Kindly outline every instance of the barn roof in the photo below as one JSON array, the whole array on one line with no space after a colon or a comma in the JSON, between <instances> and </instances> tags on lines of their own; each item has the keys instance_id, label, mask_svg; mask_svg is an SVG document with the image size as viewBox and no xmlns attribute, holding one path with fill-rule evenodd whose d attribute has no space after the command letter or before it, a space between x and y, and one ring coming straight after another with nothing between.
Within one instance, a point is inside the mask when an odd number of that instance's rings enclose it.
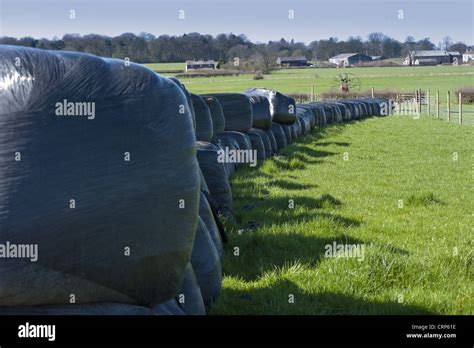
<instances>
[{"instance_id":1,"label":"barn roof","mask_svg":"<svg viewBox=\"0 0 474 348\"><path fill-rule=\"evenodd\" d=\"M303 56L299 56L301 57L277 57L282 61L307 61L307 58Z\"/></svg>"},{"instance_id":2,"label":"barn roof","mask_svg":"<svg viewBox=\"0 0 474 348\"><path fill-rule=\"evenodd\" d=\"M440 50L419 50L417 51L412 51L411 54L414 57L428 57L426 58L432 57L447 56L448 54L448 52Z\"/></svg>"},{"instance_id":3,"label":"barn roof","mask_svg":"<svg viewBox=\"0 0 474 348\"><path fill-rule=\"evenodd\" d=\"M213 60L203 61L205 60L199 60L195 61L193 60L189 60L191 61L186 61L186 65L193 64L215 64L215 61Z\"/></svg>"},{"instance_id":4,"label":"barn roof","mask_svg":"<svg viewBox=\"0 0 474 348\"><path fill-rule=\"evenodd\" d=\"M342 53L344 54L340 54L330 58L331 59L343 59L359 54L357 53Z\"/></svg>"}]
</instances>

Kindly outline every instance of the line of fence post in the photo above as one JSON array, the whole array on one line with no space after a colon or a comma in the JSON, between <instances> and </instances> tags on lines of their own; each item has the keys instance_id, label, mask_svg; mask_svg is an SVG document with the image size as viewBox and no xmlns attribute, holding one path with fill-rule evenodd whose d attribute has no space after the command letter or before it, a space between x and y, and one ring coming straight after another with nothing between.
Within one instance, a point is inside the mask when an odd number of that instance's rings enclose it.
<instances>
[{"instance_id":1,"label":"line of fence post","mask_svg":"<svg viewBox=\"0 0 474 348\"><path fill-rule=\"evenodd\" d=\"M447 120L449 124L451 117L450 98L450 91L447 91Z\"/></svg>"},{"instance_id":2,"label":"line of fence post","mask_svg":"<svg viewBox=\"0 0 474 348\"><path fill-rule=\"evenodd\" d=\"M436 113L438 120L440 115L440 110L439 106L440 104L439 91L436 91Z\"/></svg>"},{"instance_id":3,"label":"line of fence post","mask_svg":"<svg viewBox=\"0 0 474 348\"><path fill-rule=\"evenodd\" d=\"M373 99L375 94L374 91L374 87L371 87L371 95Z\"/></svg>"},{"instance_id":4,"label":"line of fence post","mask_svg":"<svg viewBox=\"0 0 474 348\"><path fill-rule=\"evenodd\" d=\"M430 117L431 113L430 115L430 108L431 110L430 105L431 102L430 97L430 91L428 88L427 93L427 112Z\"/></svg>"},{"instance_id":5,"label":"line of fence post","mask_svg":"<svg viewBox=\"0 0 474 348\"><path fill-rule=\"evenodd\" d=\"M462 123L462 93L460 92L458 96L459 115L458 122L460 126Z\"/></svg>"}]
</instances>

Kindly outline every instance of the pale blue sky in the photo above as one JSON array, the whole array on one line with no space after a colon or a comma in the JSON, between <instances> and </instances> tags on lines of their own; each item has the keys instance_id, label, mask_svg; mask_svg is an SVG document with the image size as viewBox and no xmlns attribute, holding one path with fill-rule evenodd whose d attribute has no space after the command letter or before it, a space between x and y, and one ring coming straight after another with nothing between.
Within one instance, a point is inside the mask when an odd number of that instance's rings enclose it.
<instances>
[{"instance_id":1,"label":"pale blue sky","mask_svg":"<svg viewBox=\"0 0 474 348\"><path fill-rule=\"evenodd\" d=\"M436 45L444 36L449 35L455 41L463 41L468 44L474 44L474 0L363 0L359 1L341 0L0 0L0 36L10 36L17 37L28 36L50 38L68 33L88 34L93 33L113 36L126 32L149 32L157 36L161 34L180 35L184 33L197 32L208 34L228 33L245 34L253 41L263 42L283 38L307 43L332 36L345 39L349 36L360 36L364 38L371 32L381 32L402 41L410 34L418 40L428 36ZM76 20L69 19L70 9L76 10ZM179 10L184 10L186 18L181 21L178 17ZM288 17L288 10L294 10L295 17L292 21ZM398 19L398 10L404 10L404 19Z\"/></svg>"}]
</instances>

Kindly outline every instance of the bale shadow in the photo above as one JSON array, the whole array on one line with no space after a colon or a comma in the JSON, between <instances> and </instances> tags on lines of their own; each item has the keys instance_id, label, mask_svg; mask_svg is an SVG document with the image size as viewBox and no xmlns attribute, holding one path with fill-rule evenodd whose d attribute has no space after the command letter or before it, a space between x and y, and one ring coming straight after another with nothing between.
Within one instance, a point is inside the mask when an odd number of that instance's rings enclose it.
<instances>
[{"instance_id":1,"label":"bale shadow","mask_svg":"<svg viewBox=\"0 0 474 348\"><path fill-rule=\"evenodd\" d=\"M317 142L316 145L319 146L327 146L334 145L339 146L346 147L350 146L351 143L347 142Z\"/></svg>"},{"instance_id":2,"label":"bale shadow","mask_svg":"<svg viewBox=\"0 0 474 348\"><path fill-rule=\"evenodd\" d=\"M324 257L327 245L331 245L335 242L338 244L366 244L362 240L342 235L327 237L321 237L310 235L304 235L296 233L280 234L251 232L237 236L231 236L231 241L226 248L229 256L233 258L232 260L224 263L224 274L228 276L238 277L247 281L253 281L258 279L262 274L297 262L308 265L311 267L317 265L320 260ZM238 257L233 257L233 247L238 246L240 251Z\"/></svg>"},{"instance_id":3,"label":"bale shadow","mask_svg":"<svg viewBox=\"0 0 474 348\"><path fill-rule=\"evenodd\" d=\"M280 180L273 180L269 182L270 187L271 186L275 186L283 189L290 190L304 190L318 187L317 185L311 184L301 184L284 180L278 179Z\"/></svg>"},{"instance_id":4,"label":"bale shadow","mask_svg":"<svg viewBox=\"0 0 474 348\"><path fill-rule=\"evenodd\" d=\"M265 288L239 290L225 287L217 304L222 301L226 304L225 313L220 313L219 305L210 312L213 314L262 315L379 315L435 315L436 313L417 305L400 304L396 300L380 302L341 293L330 292L312 293L305 292L292 281L286 279L282 279ZM290 294L294 296L294 303L289 303L288 299Z\"/></svg>"},{"instance_id":5,"label":"bale shadow","mask_svg":"<svg viewBox=\"0 0 474 348\"><path fill-rule=\"evenodd\" d=\"M303 144L294 143L293 148L287 150L287 151L282 152L285 156L290 157L297 153L305 154L311 158L323 158L337 155L338 153L333 152L329 151L322 151L316 150L310 147Z\"/></svg>"},{"instance_id":6,"label":"bale shadow","mask_svg":"<svg viewBox=\"0 0 474 348\"><path fill-rule=\"evenodd\" d=\"M339 208L343 203L338 199L327 193L316 198L312 198L300 195L289 195L285 197L271 197L267 192L266 188L261 186L246 186L245 191L241 190L241 196L234 196L234 211L236 220L238 224L244 224L250 222L255 222L261 225L269 226L287 224L295 221L302 222L316 220L328 220L335 225L344 228L358 227L363 222L351 218L347 218L338 214L330 213L321 210Z\"/></svg>"}]
</instances>

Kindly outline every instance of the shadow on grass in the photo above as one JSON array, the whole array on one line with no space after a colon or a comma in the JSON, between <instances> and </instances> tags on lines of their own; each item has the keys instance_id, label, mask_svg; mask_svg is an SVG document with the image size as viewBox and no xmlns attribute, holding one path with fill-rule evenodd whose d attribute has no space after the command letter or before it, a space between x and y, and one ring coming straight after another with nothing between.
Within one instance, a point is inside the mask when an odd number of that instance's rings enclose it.
<instances>
[{"instance_id":1,"label":"shadow on grass","mask_svg":"<svg viewBox=\"0 0 474 348\"><path fill-rule=\"evenodd\" d=\"M328 146L333 145L345 147L351 146L349 142L317 142L316 145L319 146Z\"/></svg>"},{"instance_id":2,"label":"shadow on grass","mask_svg":"<svg viewBox=\"0 0 474 348\"><path fill-rule=\"evenodd\" d=\"M318 187L316 186L318 185L310 184L300 184L298 183L285 180L273 180L269 182L269 185L273 187L278 187L282 189L289 190L304 190L314 188Z\"/></svg>"},{"instance_id":3,"label":"shadow on grass","mask_svg":"<svg viewBox=\"0 0 474 348\"><path fill-rule=\"evenodd\" d=\"M326 194L316 198L311 198L299 195L289 195L286 197L265 197L255 198L250 189L246 191L246 196L240 196L235 207L247 207L243 213L239 209L235 209L237 223L245 223L250 221L254 221L261 225L279 225L296 221L309 221L321 219L329 219L334 225L346 228L360 226L361 221L344 217L340 215L322 211L320 209L329 208L336 208L342 204L338 199ZM252 205L255 209L249 209Z\"/></svg>"},{"instance_id":4,"label":"shadow on grass","mask_svg":"<svg viewBox=\"0 0 474 348\"><path fill-rule=\"evenodd\" d=\"M224 288L216 306L211 310L211 314L272 315L346 315L350 314L369 315L398 315L428 315L436 314L420 306L401 304L396 301L387 301L383 302L373 301L358 297L339 293L328 292L316 293L307 293L290 280L282 279L265 288L242 290ZM294 303L288 303L290 293L294 296Z\"/></svg>"},{"instance_id":5,"label":"shadow on grass","mask_svg":"<svg viewBox=\"0 0 474 348\"><path fill-rule=\"evenodd\" d=\"M269 233L261 233L253 231L238 236L233 234L226 250L227 258L233 258L224 264L224 275L230 276L239 277L247 281L252 281L256 280L264 273L290 265L296 262L307 265L311 267L315 266L325 255L327 245L340 244L365 244L364 241L342 235L330 237L319 237L311 235L305 235L297 233L281 233L277 234ZM239 257L233 255L235 245L239 247Z\"/></svg>"}]
</instances>

